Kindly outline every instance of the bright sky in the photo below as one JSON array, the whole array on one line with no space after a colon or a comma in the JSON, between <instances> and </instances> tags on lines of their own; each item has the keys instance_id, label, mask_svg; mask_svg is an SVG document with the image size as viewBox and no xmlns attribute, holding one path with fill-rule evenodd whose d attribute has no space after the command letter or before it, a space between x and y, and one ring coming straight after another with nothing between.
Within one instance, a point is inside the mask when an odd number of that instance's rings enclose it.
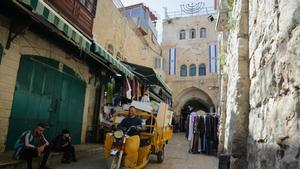
<instances>
[{"instance_id":1,"label":"bright sky","mask_svg":"<svg viewBox=\"0 0 300 169\"><path fill-rule=\"evenodd\" d=\"M162 24L161 20L164 19L164 11L163 7L167 7L168 12L176 11L180 11L180 5L183 4L196 3L201 2L205 2L205 6L208 7L213 7L213 0L121 0L124 6L127 6L139 3L143 3L147 6L158 15L158 18L159 20L157 24L158 36L158 41L161 42L162 30Z\"/></svg>"}]
</instances>

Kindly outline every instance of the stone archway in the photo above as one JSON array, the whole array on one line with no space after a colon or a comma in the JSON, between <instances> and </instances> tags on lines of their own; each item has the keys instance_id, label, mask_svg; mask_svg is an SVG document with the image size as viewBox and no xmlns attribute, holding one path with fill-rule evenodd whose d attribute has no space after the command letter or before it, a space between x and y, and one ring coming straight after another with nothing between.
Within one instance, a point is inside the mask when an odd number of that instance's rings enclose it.
<instances>
[{"instance_id":1,"label":"stone archway","mask_svg":"<svg viewBox=\"0 0 300 169\"><path fill-rule=\"evenodd\" d=\"M187 116L190 112L189 108L193 108L194 111L198 111L201 110L205 112L209 112L213 110L214 110L215 106L210 96L204 91L196 87L191 87L183 90L175 97L174 102L174 112L175 110L177 116L177 120L181 120L180 121L182 127L181 130L184 131L185 127L185 123Z\"/></svg>"}]
</instances>

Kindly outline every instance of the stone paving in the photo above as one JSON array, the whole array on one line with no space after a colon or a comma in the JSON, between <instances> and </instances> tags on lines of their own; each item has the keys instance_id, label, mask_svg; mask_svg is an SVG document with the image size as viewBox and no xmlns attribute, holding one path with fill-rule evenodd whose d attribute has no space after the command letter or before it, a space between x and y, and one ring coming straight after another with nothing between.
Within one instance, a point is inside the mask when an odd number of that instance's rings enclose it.
<instances>
[{"instance_id":1,"label":"stone paving","mask_svg":"<svg viewBox=\"0 0 300 169\"><path fill-rule=\"evenodd\" d=\"M218 167L218 161L217 157L204 155L202 154L189 154L188 151L188 142L186 138L185 139L184 134L180 133L181 134L174 134L173 138L166 147L165 152L165 159L163 163L161 164L155 162L156 159L155 156L151 156L151 161L145 169L217 169Z\"/></svg>"},{"instance_id":2,"label":"stone paving","mask_svg":"<svg viewBox=\"0 0 300 169\"><path fill-rule=\"evenodd\" d=\"M201 154L188 154L188 143L186 139L182 133L179 134L174 134L173 138L166 147L165 152L165 159L163 163L156 163L156 156L154 155L150 156L151 161L146 167L145 169L218 169L218 159L213 156L209 156ZM68 164L59 164L55 166L50 166L56 169L106 169L108 165L104 159L102 153L98 154L95 154L91 156L86 157L82 157L79 162Z\"/></svg>"}]
</instances>

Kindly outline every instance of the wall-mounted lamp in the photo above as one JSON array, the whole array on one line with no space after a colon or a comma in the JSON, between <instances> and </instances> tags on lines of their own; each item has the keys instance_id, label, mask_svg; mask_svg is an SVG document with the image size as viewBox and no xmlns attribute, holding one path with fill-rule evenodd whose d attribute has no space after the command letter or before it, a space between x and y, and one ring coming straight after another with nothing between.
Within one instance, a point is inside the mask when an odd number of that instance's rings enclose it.
<instances>
[{"instance_id":1,"label":"wall-mounted lamp","mask_svg":"<svg viewBox=\"0 0 300 169\"><path fill-rule=\"evenodd\" d=\"M211 15L209 15L208 18L209 21L212 22L216 19Z\"/></svg>"}]
</instances>

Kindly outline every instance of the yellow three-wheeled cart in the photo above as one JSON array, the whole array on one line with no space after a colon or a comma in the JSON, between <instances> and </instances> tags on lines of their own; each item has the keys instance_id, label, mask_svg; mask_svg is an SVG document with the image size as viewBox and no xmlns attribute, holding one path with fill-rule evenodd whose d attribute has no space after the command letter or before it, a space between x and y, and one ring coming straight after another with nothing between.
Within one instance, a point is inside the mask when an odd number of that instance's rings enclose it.
<instances>
[{"instance_id":1,"label":"yellow three-wheeled cart","mask_svg":"<svg viewBox=\"0 0 300 169\"><path fill-rule=\"evenodd\" d=\"M144 121L144 127L147 130L140 132L139 136L134 136L127 138L124 149L124 156L123 154L121 165L126 168L139 169L145 167L148 162L149 162L149 158L150 154L156 154L158 162L163 162L164 158L164 147L172 137L173 133L173 127L169 124L163 126L159 126L157 117L153 113L143 112L138 112L137 115L139 117ZM114 135L111 133L107 133L105 141L105 158L109 160L112 147L113 149ZM118 125L125 116L129 115L127 111L123 112L120 112L115 115L113 119L113 125Z\"/></svg>"}]
</instances>

